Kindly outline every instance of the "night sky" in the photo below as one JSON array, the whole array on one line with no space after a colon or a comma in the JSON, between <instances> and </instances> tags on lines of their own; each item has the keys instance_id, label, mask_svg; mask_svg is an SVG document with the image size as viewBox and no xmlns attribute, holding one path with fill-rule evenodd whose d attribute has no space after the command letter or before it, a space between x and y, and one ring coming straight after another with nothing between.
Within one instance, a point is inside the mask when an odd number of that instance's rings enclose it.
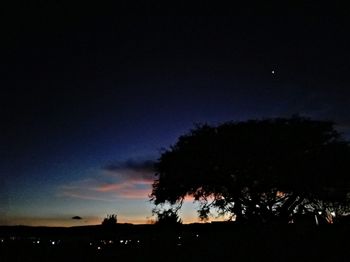
<instances>
[{"instance_id":1,"label":"night sky","mask_svg":"<svg viewBox=\"0 0 350 262\"><path fill-rule=\"evenodd\" d=\"M312 6L282 8L277 12L271 7L235 9L228 15L220 15L217 8L206 5L202 15L184 15L185 5L168 8L164 11L151 4L143 4L95 9L91 6L85 10L60 4L42 4L36 5L12 6L5 10L5 19L2 25L0 103L1 124L0 137L0 224L50 225L75 225L98 224L106 214L117 213L119 222L146 223L151 219L152 204L147 201L153 179L152 164L159 156L162 149L176 142L177 137L192 128L195 123L219 123L223 121L270 117L286 117L296 114L317 119L333 120L345 137L350 137L350 47L348 11L340 6ZM186 203L182 215L184 222L197 221L190 203ZM71 218L80 215L81 221Z\"/></svg>"}]
</instances>

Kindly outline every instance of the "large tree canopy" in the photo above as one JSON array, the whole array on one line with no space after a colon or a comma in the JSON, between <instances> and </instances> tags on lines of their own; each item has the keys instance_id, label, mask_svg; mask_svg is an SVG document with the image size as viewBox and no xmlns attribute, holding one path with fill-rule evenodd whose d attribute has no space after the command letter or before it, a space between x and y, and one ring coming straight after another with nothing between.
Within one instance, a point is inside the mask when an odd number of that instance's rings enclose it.
<instances>
[{"instance_id":1,"label":"large tree canopy","mask_svg":"<svg viewBox=\"0 0 350 262\"><path fill-rule=\"evenodd\" d=\"M167 203L177 207L181 205L186 196L191 196L200 203L199 218L206 219L212 209L216 209L220 214L224 214L241 221L267 222L275 220L288 222L298 214L313 212L329 218L330 214L340 215L349 210L350 174L350 149L348 144L335 129L332 122L324 121L317 121L300 117L254 120L243 122L228 122L217 126L203 125L198 125L187 134L180 137L175 145L164 151L155 166L157 179L154 181L151 199L157 206Z\"/></svg>"}]
</instances>

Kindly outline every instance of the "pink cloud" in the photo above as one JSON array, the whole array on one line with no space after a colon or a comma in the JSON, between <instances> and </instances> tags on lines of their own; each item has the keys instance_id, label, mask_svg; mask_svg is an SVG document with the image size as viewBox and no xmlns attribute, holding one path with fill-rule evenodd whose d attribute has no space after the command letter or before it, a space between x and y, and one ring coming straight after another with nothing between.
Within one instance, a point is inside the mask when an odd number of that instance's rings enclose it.
<instances>
[{"instance_id":1,"label":"pink cloud","mask_svg":"<svg viewBox=\"0 0 350 262\"><path fill-rule=\"evenodd\" d=\"M145 186L150 187L151 184L152 186L153 181L148 180L136 179L130 179L122 182L108 183L107 183L99 185L92 189L98 192L114 192L118 193L119 191L132 190L137 190L136 186Z\"/></svg>"},{"instance_id":2,"label":"pink cloud","mask_svg":"<svg viewBox=\"0 0 350 262\"><path fill-rule=\"evenodd\" d=\"M107 184L98 186L92 190L99 192L111 192L111 191L113 192L118 191L122 189L123 189L123 184L119 184L115 183L117 184Z\"/></svg>"},{"instance_id":3,"label":"pink cloud","mask_svg":"<svg viewBox=\"0 0 350 262\"><path fill-rule=\"evenodd\" d=\"M147 199L152 190L151 186L153 182L152 180L141 177L129 176L131 177L124 177L122 180L104 173L99 176L93 179L91 178L73 182L67 185L64 185L59 188L59 196L89 200L106 201L114 201L118 199Z\"/></svg>"},{"instance_id":4,"label":"pink cloud","mask_svg":"<svg viewBox=\"0 0 350 262\"><path fill-rule=\"evenodd\" d=\"M118 199L139 199L148 200L148 196L152 190L152 184L154 180L154 172L153 167L154 163L151 161L145 161L127 160L127 161L115 163L107 166L100 170L98 174L93 177L77 181L72 182L69 184L64 185L59 188L59 195L66 197L83 199L87 200L108 201L114 201Z\"/></svg>"}]
</instances>

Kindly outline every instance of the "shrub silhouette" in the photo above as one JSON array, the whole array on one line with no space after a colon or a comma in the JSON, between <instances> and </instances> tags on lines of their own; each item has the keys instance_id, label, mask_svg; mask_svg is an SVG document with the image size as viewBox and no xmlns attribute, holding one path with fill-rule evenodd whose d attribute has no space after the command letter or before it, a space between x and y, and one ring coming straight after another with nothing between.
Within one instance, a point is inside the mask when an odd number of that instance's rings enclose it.
<instances>
[{"instance_id":1,"label":"shrub silhouette","mask_svg":"<svg viewBox=\"0 0 350 262\"><path fill-rule=\"evenodd\" d=\"M117 224L117 215L115 214L110 214L112 215L107 215L107 217L102 221L102 225L105 226L113 226Z\"/></svg>"}]
</instances>

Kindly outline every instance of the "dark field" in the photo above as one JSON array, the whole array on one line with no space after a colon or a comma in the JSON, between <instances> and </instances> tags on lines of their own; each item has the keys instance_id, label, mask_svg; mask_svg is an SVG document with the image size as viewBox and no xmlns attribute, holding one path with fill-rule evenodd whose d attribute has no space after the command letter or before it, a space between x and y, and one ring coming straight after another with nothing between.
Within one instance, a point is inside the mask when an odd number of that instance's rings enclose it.
<instances>
[{"instance_id":1,"label":"dark field","mask_svg":"<svg viewBox=\"0 0 350 262\"><path fill-rule=\"evenodd\" d=\"M317 226L298 226L294 225L282 226L240 226L232 224L193 224L180 226L176 228L162 228L152 225L118 225L113 228L103 228L99 226L68 228L0 227L0 261L117 261L121 259L131 261L219 261L223 259L233 261L349 261L349 242L348 238L350 231L348 226L331 225Z\"/></svg>"}]
</instances>

